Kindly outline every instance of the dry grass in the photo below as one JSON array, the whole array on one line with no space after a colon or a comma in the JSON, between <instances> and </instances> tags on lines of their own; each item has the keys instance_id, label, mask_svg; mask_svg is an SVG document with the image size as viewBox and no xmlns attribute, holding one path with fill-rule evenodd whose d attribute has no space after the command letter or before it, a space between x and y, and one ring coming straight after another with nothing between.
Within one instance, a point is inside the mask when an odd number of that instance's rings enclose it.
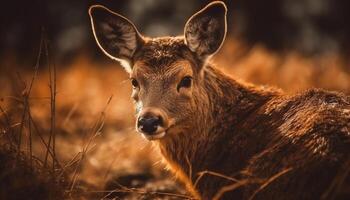
<instances>
[{"instance_id":1,"label":"dry grass","mask_svg":"<svg viewBox=\"0 0 350 200\"><path fill-rule=\"evenodd\" d=\"M154 149L134 131L134 111L130 97L131 88L126 73L112 61L96 62L83 55L77 56L73 62L67 65L53 64L49 49L43 40L41 53L32 71L24 70L13 58L4 59L0 72L0 120L1 142L0 154L11 156L8 158L0 155L0 159L5 158L11 163L17 163L19 171L27 171L30 177L50 177L46 179L38 178L37 190L32 194L47 194L59 194L68 199L95 199L132 198L190 199L183 186L178 183L164 170L164 166L158 162L160 158L159 153ZM248 48L236 41L231 39L214 59L222 69L234 77L258 84L268 84L280 87L290 93L312 87L318 87L350 93L350 75L340 57L333 54L312 58L305 58L293 52L283 55L270 52L261 46ZM236 181L233 185L218 192L218 198L226 191L239 187L236 183L245 184L244 181ZM262 187L268 187L270 179L262 181ZM59 190L51 191L52 184L58 185ZM204 172L200 175L218 175L213 172ZM1 189L0 195L9 188ZM20 180L20 176L12 178ZM38 196L36 199L45 199Z\"/></svg>"}]
</instances>

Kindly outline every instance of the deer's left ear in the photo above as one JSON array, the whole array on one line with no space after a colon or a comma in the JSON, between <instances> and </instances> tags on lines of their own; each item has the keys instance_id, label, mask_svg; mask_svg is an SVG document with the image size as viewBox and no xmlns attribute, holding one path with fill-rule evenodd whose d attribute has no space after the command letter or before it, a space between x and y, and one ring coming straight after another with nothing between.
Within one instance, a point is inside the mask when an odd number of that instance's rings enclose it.
<instances>
[{"instance_id":1,"label":"deer's left ear","mask_svg":"<svg viewBox=\"0 0 350 200\"><path fill-rule=\"evenodd\" d=\"M227 27L226 16L227 10L226 5L220 1L216 1L209 4L204 8L192 16L186 23L184 33L185 37L185 41L190 50L196 53L200 58L204 59L209 56L215 54L220 48L225 38L226 34Z\"/></svg>"}]
</instances>

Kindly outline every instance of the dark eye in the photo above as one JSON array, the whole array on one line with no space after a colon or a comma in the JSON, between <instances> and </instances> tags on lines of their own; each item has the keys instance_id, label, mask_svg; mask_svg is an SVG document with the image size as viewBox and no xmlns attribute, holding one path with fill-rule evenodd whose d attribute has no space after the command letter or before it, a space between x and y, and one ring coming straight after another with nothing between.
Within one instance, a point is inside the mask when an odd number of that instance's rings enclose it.
<instances>
[{"instance_id":1,"label":"dark eye","mask_svg":"<svg viewBox=\"0 0 350 200\"><path fill-rule=\"evenodd\" d=\"M133 88L135 88L139 87L139 82L138 84L137 80L132 78L131 81L131 85L132 83Z\"/></svg>"},{"instance_id":2,"label":"dark eye","mask_svg":"<svg viewBox=\"0 0 350 200\"><path fill-rule=\"evenodd\" d=\"M185 76L180 82L177 87L177 91L178 90L182 87L187 88L191 87L192 81L192 77L188 76Z\"/></svg>"}]
</instances>

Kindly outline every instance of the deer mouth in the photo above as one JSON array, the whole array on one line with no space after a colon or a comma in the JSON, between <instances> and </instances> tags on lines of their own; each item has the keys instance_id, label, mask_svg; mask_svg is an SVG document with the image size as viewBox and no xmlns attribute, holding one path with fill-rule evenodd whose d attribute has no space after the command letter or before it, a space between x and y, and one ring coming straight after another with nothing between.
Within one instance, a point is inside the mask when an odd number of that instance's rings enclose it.
<instances>
[{"instance_id":1,"label":"deer mouth","mask_svg":"<svg viewBox=\"0 0 350 200\"><path fill-rule=\"evenodd\" d=\"M148 140L157 140L163 138L166 134L166 132L164 131L156 134L149 135L147 134L142 134L143 137Z\"/></svg>"}]
</instances>

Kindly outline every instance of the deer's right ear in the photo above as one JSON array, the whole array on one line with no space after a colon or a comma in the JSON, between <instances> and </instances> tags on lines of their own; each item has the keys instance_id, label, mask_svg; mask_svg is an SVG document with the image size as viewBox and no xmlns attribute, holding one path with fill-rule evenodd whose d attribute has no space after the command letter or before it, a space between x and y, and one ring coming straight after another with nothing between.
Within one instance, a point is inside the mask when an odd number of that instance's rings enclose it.
<instances>
[{"instance_id":1,"label":"deer's right ear","mask_svg":"<svg viewBox=\"0 0 350 200\"><path fill-rule=\"evenodd\" d=\"M95 38L98 45L104 53L112 59L120 61L123 66L127 72L131 72L132 60L133 56L135 52L144 42L141 36L134 25L126 18L100 5L94 5L89 8L89 14L94 35Z\"/></svg>"}]
</instances>

